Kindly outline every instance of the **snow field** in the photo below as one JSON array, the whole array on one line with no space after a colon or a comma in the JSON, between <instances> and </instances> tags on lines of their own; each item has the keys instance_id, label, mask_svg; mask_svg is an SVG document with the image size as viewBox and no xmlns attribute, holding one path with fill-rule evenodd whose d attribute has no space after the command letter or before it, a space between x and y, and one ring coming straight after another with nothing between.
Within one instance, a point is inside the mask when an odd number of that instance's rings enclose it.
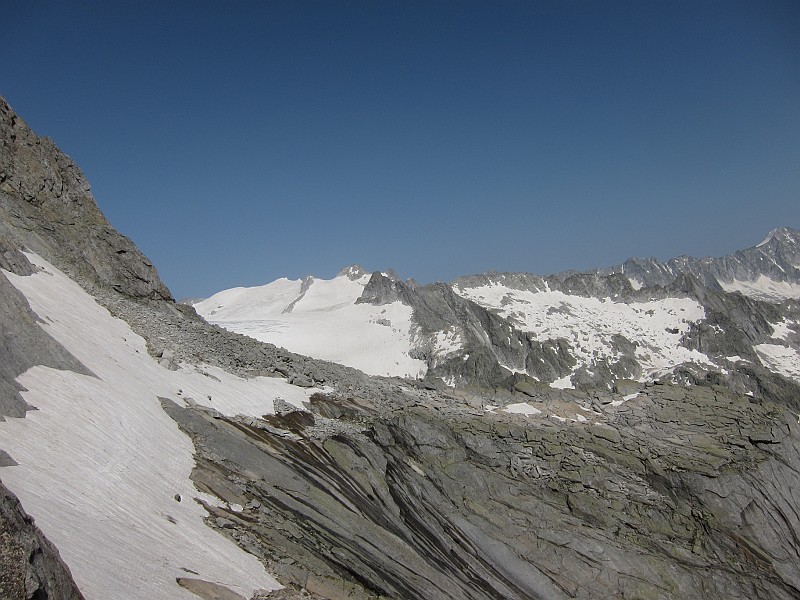
<instances>
[{"instance_id":1,"label":"snow field","mask_svg":"<svg viewBox=\"0 0 800 600\"><path fill-rule=\"evenodd\" d=\"M765 343L753 346L764 366L790 379L800 382L800 356L796 344L791 341L792 336L798 329L798 323L783 318L782 322L770 323L773 329L772 338L780 343L772 344Z\"/></svg>"},{"instance_id":2,"label":"snow field","mask_svg":"<svg viewBox=\"0 0 800 600\"><path fill-rule=\"evenodd\" d=\"M753 346L762 362L767 368L795 381L800 382L800 356L796 350L790 347L774 344L761 344Z\"/></svg>"},{"instance_id":3,"label":"snow field","mask_svg":"<svg viewBox=\"0 0 800 600\"><path fill-rule=\"evenodd\" d=\"M558 291L533 292L518 290L497 284L471 288L454 288L457 293L512 320L522 330L532 333L540 340L564 338L571 344L579 366L591 366L596 360L606 358L613 359L617 354L612 347L612 338L616 333L638 344L634 354L644 369L643 378L653 377L681 363L690 362L710 364L709 358L697 351L687 349L678 344L680 337L688 331L689 324L704 319L704 308L692 299L676 298L629 304L602 299L568 295ZM553 387L564 388L571 387L570 375L551 383Z\"/></svg>"},{"instance_id":4,"label":"snow field","mask_svg":"<svg viewBox=\"0 0 800 600\"><path fill-rule=\"evenodd\" d=\"M195 577L218 583L248 598L257 589L275 589L281 587L255 558L203 523L207 513L193 498L200 498L214 505L221 502L196 490L189 477L194 464L192 442L160 407L159 395L183 405L188 398L228 415L243 414L259 416L273 411L272 400L278 396L298 406L315 390L303 390L275 378L242 379L216 368L183 366L176 372L162 367L147 354L145 342L123 321L113 317L76 284L37 255L26 256L43 270L27 278L5 273L11 282L25 295L33 311L45 322L41 326L97 376L93 377L36 365L18 378L26 401L39 409L28 412L26 418L0 421L0 444L20 465L1 469L0 475L51 541L55 543L87 600L112 598L196 600L196 596L176 584L175 577Z\"/></svg>"},{"instance_id":5,"label":"snow field","mask_svg":"<svg viewBox=\"0 0 800 600\"><path fill-rule=\"evenodd\" d=\"M800 298L800 284L784 281L774 280L764 275L760 275L756 280L750 281L734 280L730 282L719 281L721 286L726 292L740 292L743 294L757 299L769 301L780 301L795 298Z\"/></svg>"},{"instance_id":6,"label":"snow field","mask_svg":"<svg viewBox=\"0 0 800 600\"><path fill-rule=\"evenodd\" d=\"M355 281L341 275L331 280L314 280L305 292L301 291L302 282L283 279L263 286L225 290L193 306L207 320L229 330L283 347L290 351L356 368L370 375L395 376L415 378L424 376L427 367L424 361L410 357L409 353L414 346L412 326L412 309L398 301L387 305L355 304L371 276L366 275ZM449 338L442 341L446 348L450 342ZM291 312L284 311L291 305Z\"/></svg>"}]
</instances>

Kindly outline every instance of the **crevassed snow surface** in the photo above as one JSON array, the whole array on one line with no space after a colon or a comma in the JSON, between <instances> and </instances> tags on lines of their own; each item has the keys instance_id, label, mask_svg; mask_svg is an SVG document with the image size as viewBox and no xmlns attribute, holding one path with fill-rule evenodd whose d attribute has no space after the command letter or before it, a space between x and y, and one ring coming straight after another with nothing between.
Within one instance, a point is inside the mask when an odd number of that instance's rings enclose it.
<instances>
[{"instance_id":1,"label":"crevassed snow surface","mask_svg":"<svg viewBox=\"0 0 800 600\"><path fill-rule=\"evenodd\" d=\"M371 276L367 275L355 280L343 275L330 280L315 279L303 290L303 281L283 279L262 286L226 290L193 305L195 309L208 321L232 331L283 347L297 353L354 367L368 374L417 378L425 375L425 362L408 356L414 344L412 326L412 308L398 301L386 305L355 304Z\"/></svg>"},{"instance_id":2,"label":"crevassed snow surface","mask_svg":"<svg viewBox=\"0 0 800 600\"><path fill-rule=\"evenodd\" d=\"M203 523L207 513L193 498L216 504L220 501L197 491L189 477L194 464L192 443L160 407L159 395L183 405L186 397L230 415L239 414L260 415L273 411L272 400L278 396L296 405L306 400L310 392L273 378L242 379L218 369L183 366L176 372L162 367L147 354L145 342L124 322L112 316L77 285L37 255L27 254L30 261L44 269L28 278L5 273L11 282L25 295L34 312L44 321L42 327L94 373L95 377L39 366L33 367L18 378L26 402L39 408L22 418L0 422L0 444L20 465L1 469L0 475L51 541L55 543L87 600L118 598L133 600L171 599L197 600L195 596L177 585L176 577L195 577L218 583L249 598L254 590L280 588L258 560Z\"/></svg>"},{"instance_id":3,"label":"crevassed snow surface","mask_svg":"<svg viewBox=\"0 0 800 600\"><path fill-rule=\"evenodd\" d=\"M758 299L770 301L779 301L796 298L800 298L800 284L791 282L775 280L764 275L760 275L757 279L752 281L734 280L730 282L719 281L721 286L726 292L740 292L744 295Z\"/></svg>"},{"instance_id":4,"label":"crevassed snow surface","mask_svg":"<svg viewBox=\"0 0 800 600\"><path fill-rule=\"evenodd\" d=\"M496 284L470 288L453 288L457 293L512 320L521 330L533 333L540 340L564 338L571 344L579 365L590 365L598 359L614 357L612 337L619 334L638 344L635 354L643 369L644 378L662 373L674 366L687 362L710 364L708 357L698 351L679 346L679 339L688 329L690 323L699 321L706 316L702 305L688 298L673 298L628 304L609 300L569 295L559 291L529 292ZM556 387L571 387L568 376L550 384Z\"/></svg>"}]
</instances>

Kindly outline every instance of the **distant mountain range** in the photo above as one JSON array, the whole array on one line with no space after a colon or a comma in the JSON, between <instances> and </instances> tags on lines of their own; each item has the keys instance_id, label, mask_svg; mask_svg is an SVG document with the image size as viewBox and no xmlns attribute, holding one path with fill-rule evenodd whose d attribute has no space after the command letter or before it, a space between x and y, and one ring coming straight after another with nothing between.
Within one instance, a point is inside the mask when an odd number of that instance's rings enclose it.
<instances>
[{"instance_id":1,"label":"distant mountain range","mask_svg":"<svg viewBox=\"0 0 800 600\"><path fill-rule=\"evenodd\" d=\"M680 274L686 273L694 276L704 285L716 291L739 292L758 299L774 301L800 297L800 232L786 227L773 229L758 245L718 258L696 258L685 256L676 257L664 263L654 259L631 258L621 265L596 271L599 275L624 274L635 288L668 285Z\"/></svg>"},{"instance_id":2,"label":"distant mountain range","mask_svg":"<svg viewBox=\"0 0 800 600\"><path fill-rule=\"evenodd\" d=\"M212 323L297 352L358 368L369 374L438 380L451 387L543 384L559 388L614 388L620 380L648 381L729 373L731 365L765 365L791 378L800 379L797 300L800 296L800 231L777 227L760 244L720 258L677 257L664 263L654 259L631 258L620 265L585 273L567 272L544 276L522 273L490 273L462 277L449 284L437 283L423 286L400 280L394 272L368 274L357 265L344 269L333 279L278 280L263 286L230 289L193 304L198 313Z\"/></svg>"}]
</instances>

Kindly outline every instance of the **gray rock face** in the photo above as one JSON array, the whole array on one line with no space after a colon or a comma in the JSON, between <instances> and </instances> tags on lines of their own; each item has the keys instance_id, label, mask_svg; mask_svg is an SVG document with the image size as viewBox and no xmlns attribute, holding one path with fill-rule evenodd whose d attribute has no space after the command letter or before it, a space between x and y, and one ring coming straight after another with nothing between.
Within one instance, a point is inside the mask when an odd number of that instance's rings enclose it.
<instances>
[{"instance_id":1,"label":"gray rock face","mask_svg":"<svg viewBox=\"0 0 800 600\"><path fill-rule=\"evenodd\" d=\"M77 166L47 138L38 137L0 96L0 236L16 247L23 247L36 252L81 282L111 287L121 293L138 298L171 299L171 295L159 278L155 269L130 240L113 229L98 208L90 192L89 184Z\"/></svg>"},{"instance_id":2,"label":"gray rock face","mask_svg":"<svg viewBox=\"0 0 800 600\"><path fill-rule=\"evenodd\" d=\"M0 420L4 417L24 417L26 411L31 408L20 395L21 386L16 382L16 378L33 366L42 365L60 369L66 369L85 374L91 374L85 367L42 329L26 300L8 280L4 274L0 271ZM12 260L17 271L27 272L32 267L21 253L17 253L18 258ZM11 256L14 252L6 251Z\"/></svg>"},{"instance_id":3,"label":"gray rock face","mask_svg":"<svg viewBox=\"0 0 800 600\"><path fill-rule=\"evenodd\" d=\"M467 288L498 284L504 285L510 288L535 292L552 291L560 291L566 294L587 297L611 298L617 300L631 297L634 291L629 280L625 277L616 273L603 274L593 273L578 273L570 271L544 277L526 273L489 273L478 275L463 276L453 281L452 286L456 288Z\"/></svg>"},{"instance_id":4,"label":"gray rock face","mask_svg":"<svg viewBox=\"0 0 800 600\"><path fill-rule=\"evenodd\" d=\"M652 386L634 401L596 415L592 424L557 425L546 419L483 415L456 409L433 397L394 396L390 404L354 404L344 398L330 399L338 408L350 404L349 419L363 432L317 439L288 415L285 425L293 435L277 436L255 423L246 424L167 404L164 408L195 441L201 455L193 479L248 509L239 514L226 514L226 532L267 561L273 571L298 585L311 585L328 598L524 599L531 598L797 598L799 589L795 534L800 526L791 488L800 484L797 417L770 403L755 404L720 389Z\"/></svg>"},{"instance_id":5,"label":"gray rock face","mask_svg":"<svg viewBox=\"0 0 800 600\"><path fill-rule=\"evenodd\" d=\"M412 307L418 338L429 341L440 331L455 327L463 340L463 348L454 356L440 361L431 351L432 342L419 341L414 357L425 360L428 366L428 378L445 379L461 385L475 385L490 387L504 384L512 374L509 368L525 371L543 381L551 381L566 374L575 363L564 340L551 340L539 342L514 328L510 322L485 308L456 294L450 286L440 283L423 286L415 286L374 273L357 303L369 303L379 305L391 302L400 301Z\"/></svg>"},{"instance_id":6,"label":"gray rock face","mask_svg":"<svg viewBox=\"0 0 800 600\"><path fill-rule=\"evenodd\" d=\"M710 356L730 356L737 355L758 363L753 346L770 340L773 330L770 324L781 321L785 312L777 305L738 294L731 294L715 291L700 284L694 275L682 273L665 289L669 295L690 297L698 301L706 309L706 318L700 323L691 325L690 331L682 340L687 347L697 349Z\"/></svg>"},{"instance_id":7,"label":"gray rock face","mask_svg":"<svg viewBox=\"0 0 800 600\"><path fill-rule=\"evenodd\" d=\"M25 513L16 497L0 481L0 597L4 600L83 600L83 596L74 583L68 567L62 561L57 550L44 536L34 523L32 518Z\"/></svg>"}]
</instances>

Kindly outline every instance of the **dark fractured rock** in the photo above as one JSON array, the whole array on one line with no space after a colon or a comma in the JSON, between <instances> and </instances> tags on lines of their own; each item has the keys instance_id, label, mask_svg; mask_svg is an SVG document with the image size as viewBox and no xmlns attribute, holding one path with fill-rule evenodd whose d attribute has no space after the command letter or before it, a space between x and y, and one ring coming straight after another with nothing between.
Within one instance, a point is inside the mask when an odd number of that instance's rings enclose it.
<instances>
[{"instance_id":1,"label":"dark fractured rock","mask_svg":"<svg viewBox=\"0 0 800 600\"><path fill-rule=\"evenodd\" d=\"M75 584L68 568L61 559L57 550L45 537L34 523L32 518L25 513L16 497L0 481L0 598L6 600L84 600L82 595Z\"/></svg>"}]
</instances>

